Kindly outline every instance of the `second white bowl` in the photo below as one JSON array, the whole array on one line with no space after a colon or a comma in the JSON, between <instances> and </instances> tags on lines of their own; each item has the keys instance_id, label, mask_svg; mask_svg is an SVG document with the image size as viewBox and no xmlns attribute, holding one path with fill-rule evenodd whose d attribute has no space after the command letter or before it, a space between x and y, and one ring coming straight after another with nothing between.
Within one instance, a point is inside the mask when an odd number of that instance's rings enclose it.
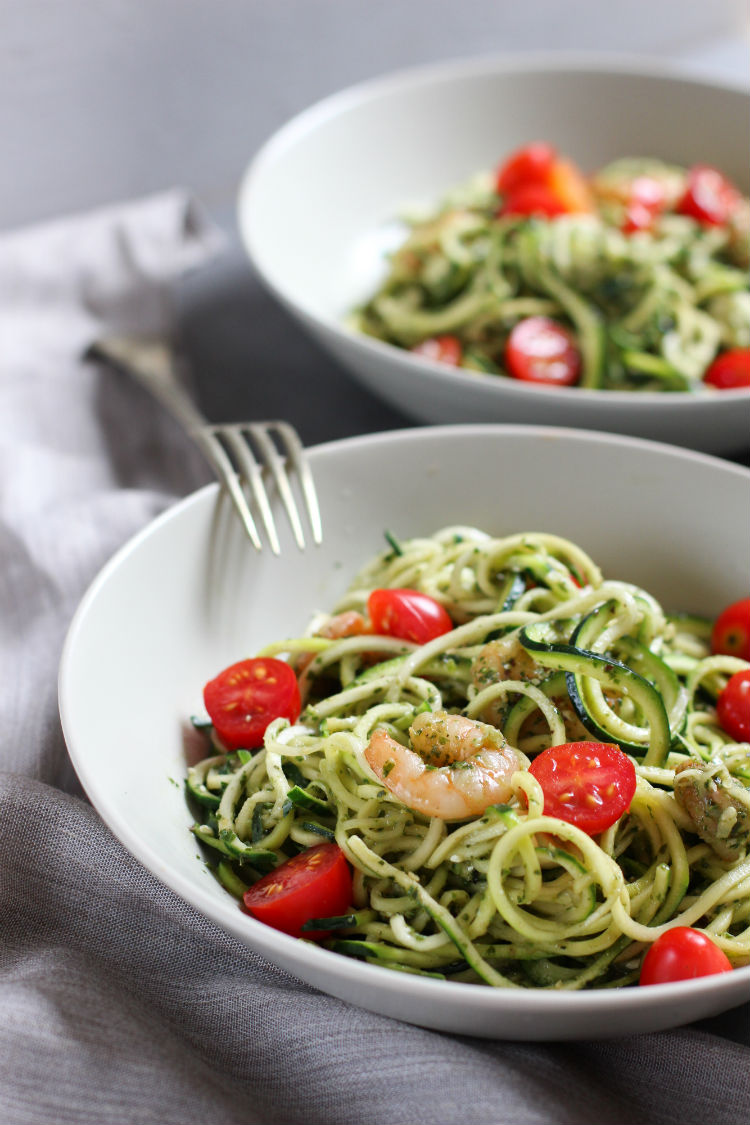
<instances>
[{"instance_id":1,"label":"second white bowl","mask_svg":"<svg viewBox=\"0 0 750 1125\"><path fill-rule=\"evenodd\" d=\"M356 333L345 324L348 312L375 289L388 245L388 225L410 202L437 202L444 192L531 139L547 138L589 170L622 155L652 155L681 164L711 163L747 189L747 95L742 89L691 78L657 64L587 56L572 58L559 56L492 58L430 66L360 85L320 102L287 124L266 144L247 171L239 196L239 224L248 253L267 286L316 338L357 379L411 417L426 422L501 421L580 426L654 438L710 452L735 455L747 447L750 430L750 391L731 391L712 394L621 392L545 387L453 369Z\"/></svg>"}]
</instances>

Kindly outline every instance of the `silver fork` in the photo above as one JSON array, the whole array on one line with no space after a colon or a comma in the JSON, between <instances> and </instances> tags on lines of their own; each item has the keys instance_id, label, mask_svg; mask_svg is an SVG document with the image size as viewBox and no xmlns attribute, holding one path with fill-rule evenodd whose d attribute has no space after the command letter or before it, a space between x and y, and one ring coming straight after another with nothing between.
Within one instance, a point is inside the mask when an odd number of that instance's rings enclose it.
<instances>
[{"instance_id":1,"label":"silver fork","mask_svg":"<svg viewBox=\"0 0 750 1125\"><path fill-rule=\"evenodd\" d=\"M302 444L294 428L283 421L211 424L198 410L180 383L172 350L160 341L111 336L95 343L88 353L135 377L166 407L198 445L232 500L250 541L258 551L263 547L245 492L247 486L259 512L273 553L279 556L281 548L264 478L271 475L287 515L298 548L305 549L305 540L301 520L291 485L290 470L297 474L314 543L318 545L322 542L321 516L313 478Z\"/></svg>"}]
</instances>

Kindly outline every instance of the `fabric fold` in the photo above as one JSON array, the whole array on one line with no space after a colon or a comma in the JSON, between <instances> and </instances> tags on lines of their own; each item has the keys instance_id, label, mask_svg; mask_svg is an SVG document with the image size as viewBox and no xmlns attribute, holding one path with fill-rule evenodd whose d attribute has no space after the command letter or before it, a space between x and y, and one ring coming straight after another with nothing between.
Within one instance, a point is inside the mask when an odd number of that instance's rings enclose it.
<instances>
[{"instance_id":1,"label":"fabric fold","mask_svg":"<svg viewBox=\"0 0 750 1125\"><path fill-rule=\"evenodd\" d=\"M172 339L174 287L185 272L212 258L224 246L224 238L185 192L171 191L158 196L0 236L0 662L5 690L0 694L0 730L5 732L2 761L4 767L78 790L59 732L55 685L62 640L77 603L99 569L122 543L174 500L213 478L202 458L175 424L144 390L121 374L85 358L88 348L99 337L122 332Z\"/></svg>"}]
</instances>

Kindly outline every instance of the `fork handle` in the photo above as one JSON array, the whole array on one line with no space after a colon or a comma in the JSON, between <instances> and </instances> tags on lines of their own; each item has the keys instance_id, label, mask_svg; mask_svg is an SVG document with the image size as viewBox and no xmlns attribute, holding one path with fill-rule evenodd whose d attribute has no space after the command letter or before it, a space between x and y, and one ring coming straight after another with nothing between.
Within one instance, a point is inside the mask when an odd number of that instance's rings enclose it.
<instances>
[{"instance_id":1,"label":"fork handle","mask_svg":"<svg viewBox=\"0 0 750 1125\"><path fill-rule=\"evenodd\" d=\"M197 437L201 429L209 423L196 406L178 379L175 371L173 355L168 345L156 340L121 337L110 337L94 343L89 352L92 357L103 359L136 379L143 386L153 394L187 431L192 437Z\"/></svg>"}]
</instances>

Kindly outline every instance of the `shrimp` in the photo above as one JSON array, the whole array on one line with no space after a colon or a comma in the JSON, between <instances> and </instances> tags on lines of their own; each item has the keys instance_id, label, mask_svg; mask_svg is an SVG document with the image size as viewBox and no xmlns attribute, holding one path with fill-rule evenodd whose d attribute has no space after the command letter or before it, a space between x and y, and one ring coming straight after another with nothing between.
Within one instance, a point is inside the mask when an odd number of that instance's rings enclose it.
<instances>
[{"instance_id":1,"label":"shrimp","mask_svg":"<svg viewBox=\"0 0 750 1125\"><path fill-rule=\"evenodd\" d=\"M516 680L537 684L541 683L549 673L534 661L531 655L523 648L516 632L484 645L473 662L472 669L473 682L478 691L494 683L504 680ZM584 741L590 737L578 718L570 702L570 697L566 694L561 697L553 697L552 702L558 710L565 725L567 735L570 741ZM483 709L482 716L485 720L498 726L502 725L509 706L507 698L502 697L487 704ZM533 723L524 728L524 734L534 734Z\"/></svg>"},{"instance_id":2,"label":"shrimp","mask_svg":"<svg viewBox=\"0 0 750 1125\"><path fill-rule=\"evenodd\" d=\"M478 690L490 684L506 679L538 682L545 673L521 644L517 633L512 633L500 639L490 641L483 646L472 664L472 676L474 684Z\"/></svg>"},{"instance_id":3,"label":"shrimp","mask_svg":"<svg viewBox=\"0 0 750 1125\"><path fill-rule=\"evenodd\" d=\"M417 715L409 730L411 747L405 747L380 727L375 729L364 752L366 760L387 789L406 806L425 815L444 820L461 820L481 815L490 805L507 802L512 795L511 778L516 771L529 764L524 754L508 745L497 728L459 715L439 711Z\"/></svg>"},{"instance_id":4,"label":"shrimp","mask_svg":"<svg viewBox=\"0 0 750 1125\"><path fill-rule=\"evenodd\" d=\"M519 680L537 683L544 673L522 646L515 632L503 638L491 641L484 645L472 664L472 680L478 691L502 680ZM507 699L501 698L488 703L483 709L482 717L485 721L501 727L508 709Z\"/></svg>"},{"instance_id":5,"label":"shrimp","mask_svg":"<svg viewBox=\"0 0 750 1125\"><path fill-rule=\"evenodd\" d=\"M344 611L331 617L315 632L314 636L334 640L365 634L370 631L366 620L358 611ZM306 670L316 655L311 652L303 652L297 658L295 668L298 676Z\"/></svg>"},{"instance_id":6,"label":"shrimp","mask_svg":"<svg viewBox=\"0 0 750 1125\"><path fill-rule=\"evenodd\" d=\"M694 826L695 833L709 845L722 860L734 860L750 846L750 790L730 774L726 766L720 763L690 760L679 763L675 771L674 795L678 803L688 815Z\"/></svg>"}]
</instances>

